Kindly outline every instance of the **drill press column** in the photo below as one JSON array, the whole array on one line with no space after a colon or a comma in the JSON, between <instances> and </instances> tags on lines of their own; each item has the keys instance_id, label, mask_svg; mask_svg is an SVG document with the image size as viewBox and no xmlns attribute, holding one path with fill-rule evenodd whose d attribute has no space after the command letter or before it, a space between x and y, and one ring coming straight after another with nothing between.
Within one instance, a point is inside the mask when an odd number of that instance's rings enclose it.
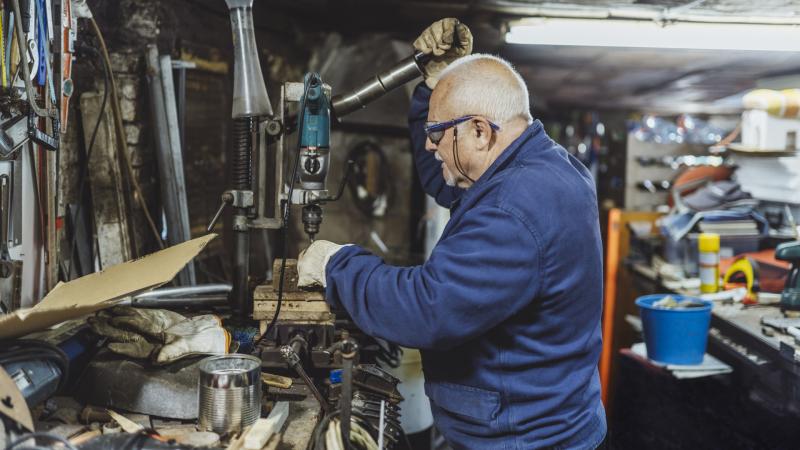
<instances>
[{"instance_id":1,"label":"drill press column","mask_svg":"<svg viewBox=\"0 0 800 450\"><path fill-rule=\"evenodd\" d=\"M234 210L233 227L235 238L233 260L233 287L230 300L235 316L241 319L247 318L250 304L248 296L249 252L250 238L249 234L248 217L253 206L252 171L253 135L257 129L258 117L272 116L273 112L269 100L261 71L255 40L252 10L253 0L226 0L230 13L235 55L234 68L234 84L232 117L234 121L234 146L232 154L232 188L229 192Z\"/></svg>"}]
</instances>

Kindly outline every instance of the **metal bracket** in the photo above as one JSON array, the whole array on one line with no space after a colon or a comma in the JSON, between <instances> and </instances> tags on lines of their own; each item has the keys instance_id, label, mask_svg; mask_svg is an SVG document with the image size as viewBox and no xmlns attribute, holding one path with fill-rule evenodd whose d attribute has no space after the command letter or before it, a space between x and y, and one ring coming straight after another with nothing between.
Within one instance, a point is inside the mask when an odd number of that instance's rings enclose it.
<instances>
[{"instance_id":1,"label":"metal bracket","mask_svg":"<svg viewBox=\"0 0 800 450\"><path fill-rule=\"evenodd\" d=\"M251 208L254 204L254 194L252 191L242 190L231 190L223 192L223 195L230 194L230 203L232 207L239 208Z\"/></svg>"},{"instance_id":2,"label":"metal bracket","mask_svg":"<svg viewBox=\"0 0 800 450\"><path fill-rule=\"evenodd\" d=\"M36 122L38 118L32 114L28 118L28 136L35 142L43 146L48 150L55 151L59 149L59 145L60 137L59 138L60 120L57 118L52 118L53 130L53 135L51 136L44 132L38 129Z\"/></svg>"}]
</instances>

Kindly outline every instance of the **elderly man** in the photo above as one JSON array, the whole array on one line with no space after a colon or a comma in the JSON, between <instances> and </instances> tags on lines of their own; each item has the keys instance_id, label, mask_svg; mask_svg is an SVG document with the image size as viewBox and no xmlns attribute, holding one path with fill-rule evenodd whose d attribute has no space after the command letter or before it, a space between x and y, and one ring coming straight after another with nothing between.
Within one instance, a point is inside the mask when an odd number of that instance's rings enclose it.
<instances>
[{"instance_id":1,"label":"elderly man","mask_svg":"<svg viewBox=\"0 0 800 450\"><path fill-rule=\"evenodd\" d=\"M327 302L344 308L363 331L404 346L421 349L427 393L432 405L436 427L456 449L597 448L606 435L605 413L601 402L597 364L601 346L602 253L594 182L584 166L546 135L541 122L531 119L528 90L518 73L504 60L486 55L457 56L471 52L470 32L451 18L435 23L414 42L417 48L434 54L426 69L426 81L416 88L408 118L417 167L426 192L451 211L451 218L426 264L414 267L392 267L359 246L316 241L299 257L300 285L325 285Z\"/></svg>"}]
</instances>

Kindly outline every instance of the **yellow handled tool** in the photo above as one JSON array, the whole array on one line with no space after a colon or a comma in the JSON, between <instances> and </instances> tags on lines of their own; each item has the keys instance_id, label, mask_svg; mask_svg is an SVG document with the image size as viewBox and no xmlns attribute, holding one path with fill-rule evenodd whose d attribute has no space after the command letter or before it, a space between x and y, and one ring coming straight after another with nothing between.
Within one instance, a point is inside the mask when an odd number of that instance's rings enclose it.
<instances>
[{"instance_id":1,"label":"yellow handled tool","mask_svg":"<svg viewBox=\"0 0 800 450\"><path fill-rule=\"evenodd\" d=\"M757 303L757 295L760 290L759 279L759 266L757 261L747 256L741 256L732 263L725 273L723 280L723 285L725 289L729 289L728 285L732 277L738 274L743 274L745 281L747 290L747 294L742 303L753 304Z\"/></svg>"}]
</instances>

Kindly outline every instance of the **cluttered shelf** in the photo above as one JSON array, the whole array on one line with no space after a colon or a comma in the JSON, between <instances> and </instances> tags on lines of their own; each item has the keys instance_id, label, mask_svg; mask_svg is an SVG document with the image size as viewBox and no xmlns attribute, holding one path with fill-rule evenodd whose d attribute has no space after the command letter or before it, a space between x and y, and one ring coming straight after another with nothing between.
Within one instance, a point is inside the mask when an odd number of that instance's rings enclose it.
<instances>
[{"instance_id":1,"label":"cluttered shelf","mask_svg":"<svg viewBox=\"0 0 800 450\"><path fill-rule=\"evenodd\" d=\"M614 356L615 368L614 394L610 399L610 428L616 448L793 448L800 436L795 424L800 414L800 363L797 358L799 347L793 336L784 332L787 325L800 323L800 319L786 318L777 304L745 304L739 301L721 299L712 301L705 353L701 364L683 365L659 363L651 359L645 344L641 343L642 321L631 311L626 318L635 333L630 343L621 345ZM668 295L702 298L696 280L665 279L651 264L627 261L620 267L621 279L630 280L631 299L644 296L661 297ZM719 299L731 294L730 290L716 295Z\"/></svg>"},{"instance_id":2,"label":"cluttered shelf","mask_svg":"<svg viewBox=\"0 0 800 450\"><path fill-rule=\"evenodd\" d=\"M711 322L708 333L708 353L731 366L739 379L746 379L753 382L752 386L759 391L775 394L775 399L782 403L782 410L800 414L800 348L799 341L787 330L793 326L800 326L800 317L786 317L778 304L761 303L749 304L734 301L735 289L707 297L715 300L711 312ZM689 296L701 296L699 289L687 287L676 280L666 281L660 277L658 271L649 264L630 262L624 265L634 276L639 293L672 293Z\"/></svg>"}]
</instances>

